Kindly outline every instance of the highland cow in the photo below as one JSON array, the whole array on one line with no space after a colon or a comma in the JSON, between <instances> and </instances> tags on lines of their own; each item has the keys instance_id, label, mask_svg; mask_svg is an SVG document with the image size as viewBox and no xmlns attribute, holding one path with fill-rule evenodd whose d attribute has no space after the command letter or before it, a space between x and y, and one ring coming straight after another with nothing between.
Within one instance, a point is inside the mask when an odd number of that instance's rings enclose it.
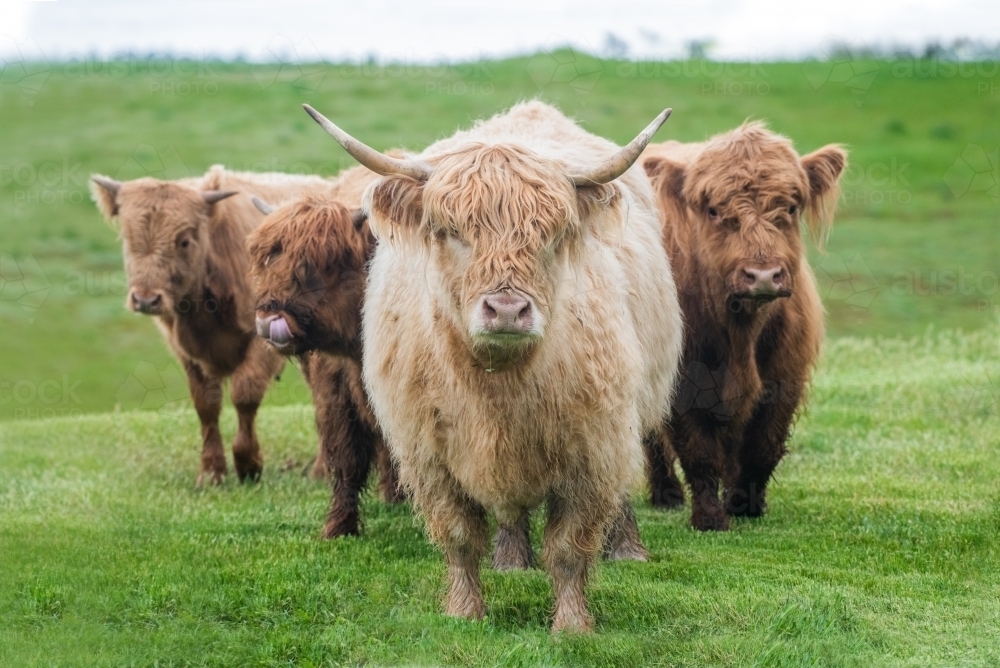
<instances>
[{"instance_id":1,"label":"highland cow","mask_svg":"<svg viewBox=\"0 0 1000 668\"><path fill-rule=\"evenodd\" d=\"M264 202L254 200L268 217L248 238L252 281L257 298L256 323L258 335L280 353L297 357L312 391L323 460L332 477L333 497L324 530L325 538L359 534L359 496L366 484L372 463L376 460L381 473L380 488L387 502L394 503L403 500L394 468L364 391L361 372L361 310L365 288L366 266L375 245L364 216L330 197L313 195L293 200L276 209ZM376 176L361 166L352 170Z\"/></svg>"},{"instance_id":2,"label":"highland cow","mask_svg":"<svg viewBox=\"0 0 1000 668\"><path fill-rule=\"evenodd\" d=\"M651 189L642 171L628 169L670 112L664 112L624 149L588 133L550 106L531 101L433 145L417 156L400 160L383 155L352 138L311 108L306 109L355 159L384 176L366 190L364 205L378 243L369 271L363 322L363 372L372 405L400 467L400 476L448 565L447 615L478 619L485 614L478 568L487 547L487 512L493 512L501 524L515 526L543 501L548 509L542 558L554 584L556 603L553 630L588 631L592 626L584 591L587 575L607 527L628 505L627 491L643 465L641 435L655 426L668 408L681 346L680 312Z\"/></svg>"},{"instance_id":3,"label":"highland cow","mask_svg":"<svg viewBox=\"0 0 1000 668\"><path fill-rule=\"evenodd\" d=\"M654 499L673 496L677 480L670 477L670 446L677 452L692 495L692 525L699 530L727 530L730 516L758 517L766 511L766 487L786 450L786 440L806 392L823 337L823 311L799 229L803 220L820 246L825 239L835 210L839 178L846 164L846 152L832 144L800 158L789 140L766 129L762 123L748 123L701 144L665 143L648 147L642 161L657 194L664 225L663 237L674 270L685 320L684 349L677 395L662 431L663 442L649 441L649 459L660 464L650 468L650 486Z\"/></svg>"},{"instance_id":4,"label":"highland cow","mask_svg":"<svg viewBox=\"0 0 1000 668\"><path fill-rule=\"evenodd\" d=\"M259 478L263 464L254 427L256 413L272 377L280 372L285 360L254 335L253 299L247 279L248 258L244 237L263 219L249 197L256 195L275 200L310 191L330 191L330 181L315 177L231 172L215 165L202 177L168 181L146 178L122 182L98 175L91 176L92 197L108 222L116 222L123 244L124 261L129 285L125 307L138 313L154 316L164 339L185 370L202 429L201 467L196 484L221 482L228 469L218 424L222 403L222 382L231 378L231 397L238 414L238 430L232 447L235 467L240 481Z\"/></svg>"}]
</instances>

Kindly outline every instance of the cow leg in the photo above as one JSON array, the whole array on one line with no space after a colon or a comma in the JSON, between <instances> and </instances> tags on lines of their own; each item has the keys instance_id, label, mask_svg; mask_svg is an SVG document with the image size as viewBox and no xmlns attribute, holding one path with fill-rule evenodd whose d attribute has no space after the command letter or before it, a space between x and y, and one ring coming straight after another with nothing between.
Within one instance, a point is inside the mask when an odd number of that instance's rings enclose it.
<instances>
[{"instance_id":1,"label":"cow leg","mask_svg":"<svg viewBox=\"0 0 1000 668\"><path fill-rule=\"evenodd\" d=\"M722 445L714 435L704 433L695 426L681 433L676 427L668 432L682 466L692 494L692 510L691 523L694 528L703 531L726 531L729 527L729 520L719 496L720 486L725 465L725 457Z\"/></svg>"},{"instance_id":2,"label":"cow leg","mask_svg":"<svg viewBox=\"0 0 1000 668\"><path fill-rule=\"evenodd\" d=\"M385 502L389 504L398 504L406 501L406 496L399 478L397 465L393 459L381 433L376 433L374 444L378 470L380 475L379 490Z\"/></svg>"},{"instance_id":3,"label":"cow leg","mask_svg":"<svg viewBox=\"0 0 1000 668\"><path fill-rule=\"evenodd\" d=\"M675 470L675 462L676 456L665 429L659 428L646 436L643 443L647 458L647 473L650 492L650 501L653 506L665 510L682 507L684 503L684 490Z\"/></svg>"},{"instance_id":4,"label":"cow leg","mask_svg":"<svg viewBox=\"0 0 1000 668\"><path fill-rule=\"evenodd\" d=\"M801 396L801 391L787 391L776 400L759 406L747 427L739 456L739 468L728 482L726 492L726 510L731 516L760 517L766 512L766 488L775 469L787 451L785 445Z\"/></svg>"},{"instance_id":5,"label":"cow leg","mask_svg":"<svg viewBox=\"0 0 1000 668\"><path fill-rule=\"evenodd\" d=\"M318 480L326 479L328 473L325 456L321 443L319 449L313 460L309 462L303 471L303 475L308 475L311 479Z\"/></svg>"},{"instance_id":6,"label":"cow leg","mask_svg":"<svg viewBox=\"0 0 1000 668\"><path fill-rule=\"evenodd\" d=\"M255 430L255 420L258 409L267 390L270 380L277 372L279 367L275 369L275 362L281 362L274 354L259 347L252 346L247 358L237 369L232 377L231 398L238 414L238 430L232 446L235 466L240 482L258 480L263 470L263 461Z\"/></svg>"},{"instance_id":7,"label":"cow leg","mask_svg":"<svg viewBox=\"0 0 1000 668\"><path fill-rule=\"evenodd\" d=\"M184 365L189 384L192 400L200 420L203 445L202 449L200 471L195 484L200 487L207 482L214 485L220 484L227 472L227 465L218 424L222 401L222 386L221 379L207 376L198 364L188 361Z\"/></svg>"},{"instance_id":8,"label":"cow leg","mask_svg":"<svg viewBox=\"0 0 1000 668\"><path fill-rule=\"evenodd\" d=\"M522 570L534 568L534 554L530 539L530 513L526 508L513 524L499 524L494 539L494 549L492 561L493 568L499 571Z\"/></svg>"},{"instance_id":9,"label":"cow leg","mask_svg":"<svg viewBox=\"0 0 1000 668\"><path fill-rule=\"evenodd\" d=\"M451 475L442 466L428 462L413 491L417 505L425 509L428 532L432 541L443 549L448 571L448 591L445 602L445 615L477 620L483 618L486 612L479 572L481 559L486 554L488 526L485 509L465 494Z\"/></svg>"},{"instance_id":10,"label":"cow leg","mask_svg":"<svg viewBox=\"0 0 1000 668\"><path fill-rule=\"evenodd\" d=\"M601 504L599 493L579 495L578 501L552 496L547 501L547 521L544 538L543 559L554 586L556 602L552 631L589 632L593 629L593 620L587 609L585 590L589 569L599 549L607 520L618 512L618 505L612 500Z\"/></svg>"},{"instance_id":11,"label":"cow leg","mask_svg":"<svg viewBox=\"0 0 1000 668\"><path fill-rule=\"evenodd\" d=\"M626 498L622 503L620 511L611 525L605 538L603 553L604 558L609 561L637 561L644 562L648 560L648 552L642 543L636 518L630 501Z\"/></svg>"},{"instance_id":12,"label":"cow leg","mask_svg":"<svg viewBox=\"0 0 1000 668\"><path fill-rule=\"evenodd\" d=\"M315 393L317 427L333 490L330 508L324 529L324 537L328 539L348 535L358 535L360 531L359 503L360 495L366 484L374 456L375 436L368 427L355 417L357 411L346 389L335 385L336 390L327 396Z\"/></svg>"}]
</instances>

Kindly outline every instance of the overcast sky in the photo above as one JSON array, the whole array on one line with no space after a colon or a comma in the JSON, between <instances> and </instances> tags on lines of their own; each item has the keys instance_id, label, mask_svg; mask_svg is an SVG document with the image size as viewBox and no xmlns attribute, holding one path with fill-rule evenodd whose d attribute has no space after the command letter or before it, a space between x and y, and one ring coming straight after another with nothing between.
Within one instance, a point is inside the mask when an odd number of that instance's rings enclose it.
<instances>
[{"instance_id":1,"label":"overcast sky","mask_svg":"<svg viewBox=\"0 0 1000 668\"><path fill-rule=\"evenodd\" d=\"M0 0L0 56L17 50L25 58L41 56L49 60L125 53L167 53L197 57L222 56L269 61L294 48L297 59L356 59L372 56L380 60L424 61L464 59L532 52L568 43L597 53L608 53L608 33L623 41L632 57L677 57L691 40L711 39L713 57L752 60L816 55L834 41L856 46L897 44L919 47L934 39L948 43L961 36L996 43L1000 40L1000 12L996 0L953 0L945 3L922 0L841 0L816 4L797 0L675 2L636 0L511 0L483 3L440 0L220 0L175 0L167 3L132 0Z\"/></svg>"}]
</instances>

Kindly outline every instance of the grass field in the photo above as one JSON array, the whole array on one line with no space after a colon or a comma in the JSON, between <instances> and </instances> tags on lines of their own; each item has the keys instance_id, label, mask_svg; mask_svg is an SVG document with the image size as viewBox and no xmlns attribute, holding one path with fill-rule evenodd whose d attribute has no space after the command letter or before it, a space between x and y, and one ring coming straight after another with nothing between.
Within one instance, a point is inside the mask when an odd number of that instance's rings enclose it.
<instances>
[{"instance_id":1,"label":"grass field","mask_svg":"<svg viewBox=\"0 0 1000 668\"><path fill-rule=\"evenodd\" d=\"M149 320L125 312L119 242L90 202L85 179L94 171L120 178L197 175L215 162L239 169L271 169L331 174L353 163L299 108L306 100L375 147L418 147L525 98L538 96L558 104L595 132L625 143L667 104L676 111L656 139L700 140L751 117L767 119L806 152L832 141L848 144L853 165L844 178L841 208L827 255L814 256L834 335L915 335L930 326L974 330L992 322L1000 311L1000 181L996 153L1000 140L1000 78L989 63L953 74L932 62L856 63L858 71L874 71L875 79L849 79L815 64L617 63L565 52L519 59L448 67L324 65L304 66L305 73L244 65L163 61L79 62L53 65L36 93L0 83L0 274L0 312L6 336L0 342L0 419L23 419L161 406L183 391L183 381ZM307 401L307 391L295 374L267 400L278 405ZM136 394L137 385L161 392Z\"/></svg>"},{"instance_id":2,"label":"grass field","mask_svg":"<svg viewBox=\"0 0 1000 668\"><path fill-rule=\"evenodd\" d=\"M194 491L196 421L191 411L107 414L0 426L0 666L187 666L446 665L759 666L994 666L1000 664L1000 500L996 482L1000 476L1000 332L994 328L967 335L940 335L913 341L841 339L829 345L808 415L801 420L773 489L770 512L763 520L738 522L729 534L701 534L686 528L687 512L661 513L641 503L638 518L653 560L646 564L601 564L589 589L599 631L592 637L549 638L552 592L543 571L483 575L490 614L482 623L451 620L439 614L444 585L443 562L406 509L366 500L367 531L360 539L318 540L329 492L279 463L302 463L314 452L308 409L294 406L267 408L261 416L261 437L269 466L260 485Z\"/></svg>"},{"instance_id":3,"label":"grass field","mask_svg":"<svg viewBox=\"0 0 1000 668\"><path fill-rule=\"evenodd\" d=\"M973 64L957 72L930 61L731 65L697 61L631 64L562 53L451 67L311 65L296 69L181 61L54 64L28 88L0 81L0 453L0 666L356 665L985 666L1000 665L1000 317L1000 122L1000 74ZM194 491L199 431L182 376L149 320L126 313L119 243L89 200L85 178L93 171L123 178L197 175L210 165L332 174L352 164L298 107L307 101L377 148L421 145L534 95L556 103L595 132L624 143L667 104L676 111L657 139L699 140L750 117L766 119L804 152L833 141L848 144L852 162L828 253L813 253L831 333L807 414L800 421L772 492L770 515L718 536L688 530L687 512L661 513L639 504L640 525L654 558L647 564L602 564L589 587L599 632L593 637L549 638L552 592L543 572L484 575L489 617L477 624L440 616L445 566L408 511L365 500L366 535L327 543L318 538L329 490L297 473L316 448L308 390L293 369L270 391L259 422L267 469L261 484ZM223 434L231 440L235 418L227 408Z\"/></svg>"}]
</instances>

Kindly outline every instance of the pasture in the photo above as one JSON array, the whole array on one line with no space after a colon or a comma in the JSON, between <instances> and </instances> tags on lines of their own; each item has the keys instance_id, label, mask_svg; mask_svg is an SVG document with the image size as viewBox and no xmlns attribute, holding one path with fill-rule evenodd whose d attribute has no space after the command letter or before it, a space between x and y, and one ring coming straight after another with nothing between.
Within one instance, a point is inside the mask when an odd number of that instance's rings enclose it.
<instances>
[{"instance_id":1,"label":"pasture","mask_svg":"<svg viewBox=\"0 0 1000 668\"><path fill-rule=\"evenodd\" d=\"M503 61L451 66L304 65L292 69L209 62L133 61L54 63L37 91L0 83L0 312L5 334L0 350L0 665L535 665L986 666L1000 664L999 478L1000 416L1000 176L998 168L1000 77L988 67L953 73L933 61L848 63L856 77L824 63L735 65L701 62L630 64L563 52ZM766 119L805 152L834 141L848 145L852 167L844 177L841 207L826 254L812 254L828 314L830 336L808 410L797 426L762 520L737 522L727 535L704 535L687 528L688 510L663 514L639 503L639 523L653 558L649 564L602 564L590 584L598 631L593 637L548 637L551 590L542 572L483 575L490 615L480 624L440 616L445 566L407 510L365 500L366 534L358 539L318 540L329 490L298 475L316 447L308 389L292 368L269 393L259 421L266 468L261 484L196 491L197 425L182 375L149 320L125 312L120 244L90 202L85 179L93 171L117 178L194 176L216 162L231 168L332 174L353 163L299 108L306 101L376 148L421 145L533 95L555 103L595 133L626 142L667 104L675 111L656 139L699 140L750 117ZM235 419L227 407L222 432L231 439Z\"/></svg>"}]
</instances>

